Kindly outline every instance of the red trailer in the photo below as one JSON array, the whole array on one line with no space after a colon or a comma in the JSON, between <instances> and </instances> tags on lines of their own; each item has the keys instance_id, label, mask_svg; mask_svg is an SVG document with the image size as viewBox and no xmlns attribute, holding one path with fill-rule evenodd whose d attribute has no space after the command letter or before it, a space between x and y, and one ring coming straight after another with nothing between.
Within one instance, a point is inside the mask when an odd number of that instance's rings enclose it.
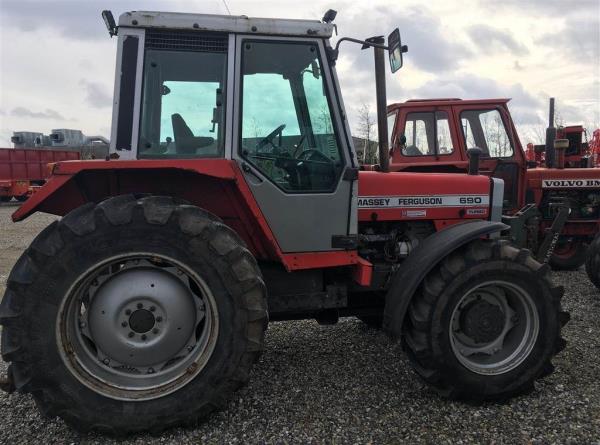
<instances>
[{"instance_id":1,"label":"red trailer","mask_svg":"<svg viewBox=\"0 0 600 445\"><path fill-rule=\"evenodd\" d=\"M0 149L0 201L5 202L9 201L14 197L20 201L26 200L30 193L31 186L39 186L43 185L50 174L46 164L68 160L78 160L80 155L78 151L38 149L3 149Z\"/></svg>"}]
</instances>

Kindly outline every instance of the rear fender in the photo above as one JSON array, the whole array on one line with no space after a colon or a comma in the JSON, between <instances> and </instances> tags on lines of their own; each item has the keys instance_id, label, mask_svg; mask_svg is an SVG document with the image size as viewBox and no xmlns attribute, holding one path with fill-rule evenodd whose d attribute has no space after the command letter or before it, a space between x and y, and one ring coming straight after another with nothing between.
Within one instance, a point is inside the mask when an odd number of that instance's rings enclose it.
<instances>
[{"instance_id":1,"label":"rear fender","mask_svg":"<svg viewBox=\"0 0 600 445\"><path fill-rule=\"evenodd\" d=\"M444 258L460 247L473 240L510 228L502 222L478 221L461 223L451 226L433 234L420 243L410 254L393 277L391 285L386 296L386 303L384 313L384 329L395 338L399 338L402 331L402 324L405 318L407 310L412 299L419 286L429 272Z\"/></svg>"}]
</instances>

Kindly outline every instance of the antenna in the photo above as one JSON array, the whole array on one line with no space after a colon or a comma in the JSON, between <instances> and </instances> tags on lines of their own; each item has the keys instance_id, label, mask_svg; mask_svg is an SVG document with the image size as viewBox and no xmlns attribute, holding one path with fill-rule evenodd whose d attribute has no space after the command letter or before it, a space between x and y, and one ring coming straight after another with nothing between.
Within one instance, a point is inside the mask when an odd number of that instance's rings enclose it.
<instances>
[{"instance_id":1,"label":"antenna","mask_svg":"<svg viewBox=\"0 0 600 445\"><path fill-rule=\"evenodd\" d=\"M223 3L229 15L231 15L231 13L226 1L227 0L222 0Z\"/></svg>"}]
</instances>

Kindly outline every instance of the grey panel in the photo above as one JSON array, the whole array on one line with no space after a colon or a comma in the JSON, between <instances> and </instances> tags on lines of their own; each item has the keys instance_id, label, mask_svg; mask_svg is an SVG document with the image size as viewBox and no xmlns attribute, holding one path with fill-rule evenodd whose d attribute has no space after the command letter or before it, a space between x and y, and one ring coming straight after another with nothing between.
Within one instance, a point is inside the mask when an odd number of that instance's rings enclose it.
<instances>
[{"instance_id":1,"label":"grey panel","mask_svg":"<svg viewBox=\"0 0 600 445\"><path fill-rule=\"evenodd\" d=\"M331 246L331 235L343 235L347 234L349 210L349 201L351 182L342 181L334 194L286 194L266 179L259 183L254 174L245 172L245 176L254 196L260 207L283 252L324 251L334 250ZM259 175L256 169L251 170Z\"/></svg>"}]
</instances>

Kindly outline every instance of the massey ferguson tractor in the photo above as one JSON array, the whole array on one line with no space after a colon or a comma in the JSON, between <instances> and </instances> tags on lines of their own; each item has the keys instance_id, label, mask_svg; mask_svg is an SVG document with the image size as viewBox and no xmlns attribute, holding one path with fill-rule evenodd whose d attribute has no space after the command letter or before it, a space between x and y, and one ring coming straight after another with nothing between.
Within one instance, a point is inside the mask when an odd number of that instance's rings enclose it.
<instances>
[{"instance_id":1,"label":"massey ferguson tractor","mask_svg":"<svg viewBox=\"0 0 600 445\"><path fill-rule=\"evenodd\" d=\"M467 172L471 154L478 158L481 173L505 181L503 204L504 221L512 226L513 239L517 245L525 246L535 253L538 260L545 261L547 256L552 267L556 269L576 269L585 262L589 244L597 233L600 225L600 170L593 168L565 168L565 152L568 148L569 139L556 139L556 130L553 126L553 106L550 112L550 125L548 129L545 160L547 167L543 168L528 163L507 106L508 99L474 100L447 99L413 100L388 106L388 121L391 135L391 170L407 172ZM589 269L588 274L594 283L599 282L600 269ZM547 240L554 245L553 255L548 255ZM546 237L549 231L556 235L554 239Z\"/></svg>"},{"instance_id":2,"label":"massey ferguson tractor","mask_svg":"<svg viewBox=\"0 0 600 445\"><path fill-rule=\"evenodd\" d=\"M386 39L339 39L335 47L330 46L335 11L328 11L321 21L271 19L157 12L131 12L121 15L117 26L109 11L102 13L111 35L119 34L110 157L104 160L58 162L46 185L12 215L17 222L38 211L64 216L41 232L14 265L0 309L3 360L10 362L4 388L31 393L43 414L60 417L79 430L99 430L119 435L193 424L221 406L249 379L250 371L262 351L268 321L313 318L322 323L333 323L341 316L356 316L368 323L383 322L383 330L402 343L417 374L443 397L478 401L503 400L532 389L535 381L554 371L550 359L566 346L559 332L569 316L559 307L563 291L548 280L549 267L503 238L509 227L501 222L504 188L502 180L478 174L439 174L388 172L385 79L385 49L394 72L402 66L403 46L397 29ZM340 43L355 42L374 51L381 163L378 171L359 171L335 69Z\"/></svg>"}]
</instances>

